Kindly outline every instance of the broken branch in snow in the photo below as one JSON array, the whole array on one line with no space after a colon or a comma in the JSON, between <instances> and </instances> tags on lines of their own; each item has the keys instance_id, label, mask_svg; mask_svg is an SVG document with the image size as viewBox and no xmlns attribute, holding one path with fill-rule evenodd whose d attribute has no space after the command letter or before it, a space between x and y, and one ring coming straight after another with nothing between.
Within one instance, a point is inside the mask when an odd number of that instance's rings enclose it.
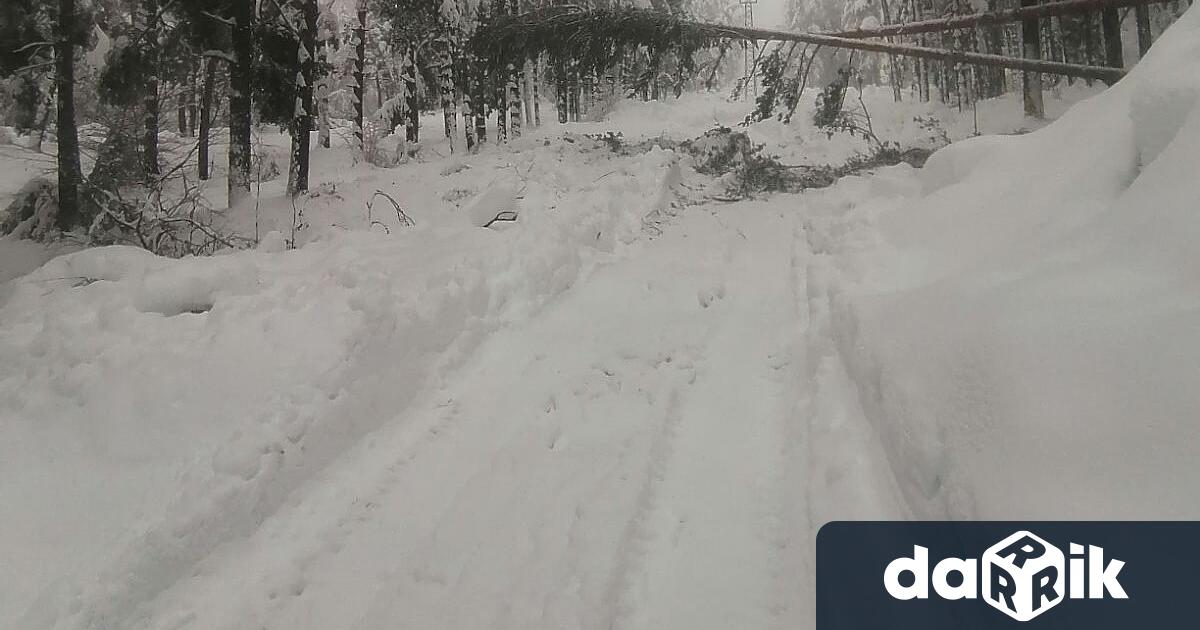
<instances>
[{"instance_id":1,"label":"broken branch in snow","mask_svg":"<svg viewBox=\"0 0 1200 630\"><path fill-rule=\"evenodd\" d=\"M490 228L494 223L501 222L515 222L519 215L513 211L503 211L499 213L492 219L481 227Z\"/></svg>"},{"instance_id":2,"label":"broken branch in snow","mask_svg":"<svg viewBox=\"0 0 1200 630\"><path fill-rule=\"evenodd\" d=\"M373 206L376 198L382 197L389 201L393 206L396 212L398 222L401 227L415 227L415 221L408 215L404 211L399 203L390 195L380 190L376 190L366 205L367 209L367 217L369 224L373 225L379 222L372 219ZM386 231L390 234L390 229Z\"/></svg>"}]
</instances>

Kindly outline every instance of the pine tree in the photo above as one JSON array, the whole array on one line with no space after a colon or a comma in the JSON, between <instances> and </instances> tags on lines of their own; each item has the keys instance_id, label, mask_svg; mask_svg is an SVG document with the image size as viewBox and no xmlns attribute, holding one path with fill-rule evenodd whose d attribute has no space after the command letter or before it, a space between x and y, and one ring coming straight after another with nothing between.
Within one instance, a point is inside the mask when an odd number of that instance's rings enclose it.
<instances>
[{"instance_id":1,"label":"pine tree","mask_svg":"<svg viewBox=\"0 0 1200 630\"><path fill-rule=\"evenodd\" d=\"M294 196L309 189L310 140L315 114L314 92L316 77L316 42L319 12L316 0L293 0L296 18L297 42L296 95L292 121L290 127L292 138L292 149L289 170L288 193Z\"/></svg>"},{"instance_id":2,"label":"pine tree","mask_svg":"<svg viewBox=\"0 0 1200 630\"><path fill-rule=\"evenodd\" d=\"M85 224L87 219L83 212L80 195L82 180L78 134L75 115L75 47L80 40L81 30L74 0L58 0L54 48L56 73L58 153L57 157L58 177L58 223L60 228L65 230L75 226Z\"/></svg>"},{"instance_id":3,"label":"pine tree","mask_svg":"<svg viewBox=\"0 0 1200 630\"><path fill-rule=\"evenodd\" d=\"M229 167L228 182L229 204L232 208L250 195L251 187L252 152L252 100L254 0L232 0L233 27L232 32L233 59L229 69L230 80L229 93Z\"/></svg>"},{"instance_id":4,"label":"pine tree","mask_svg":"<svg viewBox=\"0 0 1200 630\"><path fill-rule=\"evenodd\" d=\"M329 118L329 101L334 81L332 74L328 69L332 66L333 54L337 49L339 42L337 38L337 19L329 10L320 13L318 19L318 31L317 36L318 58L322 76L317 84L315 97L318 114L318 145L323 148L331 148L331 130Z\"/></svg>"},{"instance_id":5,"label":"pine tree","mask_svg":"<svg viewBox=\"0 0 1200 630\"><path fill-rule=\"evenodd\" d=\"M197 148L198 158L199 179L206 180L211 178L210 162L211 131L215 116L214 107L216 76L218 60L214 57L205 57L199 113L198 150Z\"/></svg>"},{"instance_id":6,"label":"pine tree","mask_svg":"<svg viewBox=\"0 0 1200 630\"><path fill-rule=\"evenodd\" d=\"M1022 74L1025 115L1041 119L1044 115L1044 109L1042 93L1042 82L1040 73L1026 72ZM1022 24L1022 40L1023 54L1025 58L1036 59L1041 59L1041 47L1040 30L1037 20L1024 20ZM1033 6L1037 4L1037 0L1021 0L1021 7Z\"/></svg>"},{"instance_id":7,"label":"pine tree","mask_svg":"<svg viewBox=\"0 0 1200 630\"><path fill-rule=\"evenodd\" d=\"M160 173L158 144L160 104L159 97L161 20L158 0L139 0L136 22L141 32L140 37L144 51L141 57L143 81L143 132L142 145L144 170L150 177Z\"/></svg>"}]
</instances>

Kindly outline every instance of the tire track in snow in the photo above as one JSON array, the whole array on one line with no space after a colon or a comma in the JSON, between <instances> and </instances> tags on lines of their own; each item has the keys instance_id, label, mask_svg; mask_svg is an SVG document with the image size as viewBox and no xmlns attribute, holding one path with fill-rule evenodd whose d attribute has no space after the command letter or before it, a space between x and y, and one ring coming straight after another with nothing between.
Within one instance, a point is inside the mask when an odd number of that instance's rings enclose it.
<instances>
[{"instance_id":1,"label":"tire track in snow","mask_svg":"<svg viewBox=\"0 0 1200 630\"><path fill-rule=\"evenodd\" d=\"M697 309L695 288L656 293L647 286L659 272L654 265L633 264L601 272L547 312L515 330L498 333L443 391L415 405L414 417L400 418L344 460L339 470L315 483L302 500L268 521L257 535L203 562L198 577L161 597L147 627L378 627L402 622L413 628L510 627L594 627L617 533L636 500L638 471L645 468L651 436L669 414L673 390L691 377L680 339L697 334L686 321L672 334L660 333ZM634 305L629 314L649 321L624 347L611 347L630 325L624 319L588 322L620 291ZM464 599L488 603L477 610L460 604Z\"/></svg>"},{"instance_id":2,"label":"tire track in snow","mask_svg":"<svg viewBox=\"0 0 1200 630\"><path fill-rule=\"evenodd\" d=\"M646 521L656 502L659 487L665 475L665 466L671 455L672 443L677 435L681 419L679 390L673 390L670 394L670 401L666 416L650 450L649 458L633 512L624 529L616 550L613 570L605 590L602 607L604 615L597 625L597 630L608 630L617 627L624 616L628 614L625 592L630 586L631 573L637 568L636 561L651 535Z\"/></svg>"},{"instance_id":3,"label":"tire track in snow","mask_svg":"<svg viewBox=\"0 0 1200 630\"><path fill-rule=\"evenodd\" d=\"M728 207L739 214L736 231L700 209L680 218L664 237L639 247L629 258L599 269L541 314L516 328L495 334L451 381L373 437L251 538L202 562L195 576L156 600L147 628L489 628L579 630L634 627L693 628L691 614L709 614L708 627L766 627L774 597L772 552L777 526L778 424L790 406L787 380L794 315L788 289L789 221L760 203ZM674 538L678 514L687 514L686 527Z\"/></svg>"},{"instance_id":4,"label":"tire track in snow","mask_svg":"<svg viewBox=\"0 0 1200 630\"><path fill-rule=\"evenodd\" d=\"M724 261L710 270L718 287L714 294L698 296L712 322L695 383L684 391L679 405L682 416L663 460L654 464L661 473L655 481L651 510L643 516L644 548L624 586L613 627L643 629L674 628L766 628L775 612L775 558L779 536L780 428L792 409L789 377L795 346L795 301L792 295L792 213L767 204L744 204L729 207L730 228L722 230Z\"/></svg>"}]
</instances>

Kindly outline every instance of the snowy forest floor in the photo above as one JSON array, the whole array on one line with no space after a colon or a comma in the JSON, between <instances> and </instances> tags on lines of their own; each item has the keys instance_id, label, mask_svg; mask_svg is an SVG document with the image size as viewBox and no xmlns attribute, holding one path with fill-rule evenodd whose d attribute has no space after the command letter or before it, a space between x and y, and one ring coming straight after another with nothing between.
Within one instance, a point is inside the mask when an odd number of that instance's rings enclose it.
<instances>
[{"instance_id":1,"label":"snowy forest floor","mask_svg":"<svg viewBox=\"0 0 1200 630\"><path fill-rule=\"evenodd\" d=\"M283 248L294 220L278 181L265 184L259 209L236 208L226 217L242 234L268 235L257 250L173 261L124 247L90 249L55 258L31 244L0 242L0 380L0 628L680 628L801 628L812 626L813 535L822 522L847 518L1196 517L1196 413L1199 295L1192 269L1198 184L1183 166L1200 155L1200 117L1177 87L1157 89L1155 68L1197 67L1197 11L1190 11L1144 62L1153 67L1078 105L1048 130L1022 136L988 135L1027 131L1016 95L979 104L979 137L936 152L925 170L902 164L843 179L829 188L727 203L710 199L720 183L695 171L686 154L655 148L625 156L582 134L618 131L628 140L688 139L743 117L749 105L702 94L663 103L624 103L599 122L544 126L505 146L454 157L437 141L424 148L426 159L388 170L355 163L344 149L318 152L295 251ZM908 147L971 137L977 116L936 105L891 104L889 91L869 93L877 134ZM753 124L749 135L786 164L840 164L867 145L798 122ZM417 224L403 228L388 205L365 206L376 189L392 195ZM519 221L478 229L479 214L517 204ZM1077 88L1047 101L1052 116L1100 89ZM1123 458L1139 465L1106 471L1094 458ZM1135 241L1113 257L1113 234L1131 232Z\"/></svg>"}]
</instances>

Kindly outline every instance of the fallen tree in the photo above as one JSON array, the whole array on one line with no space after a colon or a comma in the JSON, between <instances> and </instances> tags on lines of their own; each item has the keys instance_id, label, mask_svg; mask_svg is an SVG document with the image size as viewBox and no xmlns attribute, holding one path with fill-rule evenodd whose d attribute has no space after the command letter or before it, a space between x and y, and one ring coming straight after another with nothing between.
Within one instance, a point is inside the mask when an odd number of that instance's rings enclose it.
<instances>
[{"instance_id":1,"label":"fallen tree","mask_svg":"<svg viewBox=\"0 0 1200 630\"><path fill-rule=\"evenodd\" d=\"M1100 12L1105 9L1113 9L1169 2L1169 0L1061 0L1028 7L1018 7L1010 9L918 21L901 24L891 24L870 28L864 28L828 34L833 36L852 39L911 35L996 25L1068 15L1082 15Z\"/></svg>"},{"instance_id":2,"label":"fallen tree","mask_svg":"<svg viewBox=\"0 0 1200 630\"><path fill-rule=\"evenodd\" d=\"M1002 56L990 54L898 44L816 33L801 33L696 22L653 10L630 8L584 10L577 7L554 7L511 16L498 16L492 23L476 32L471 44L478 55L494 64L518 63L545 54L557 59L571 59L587 70L601 71L619 59L623 51L642 46L652 53L673 52L683 62L700 49L717 46L728 40L795 42L846 49L885 53L928 59L1100 80L1112 83L1124 76L1124 69Z\"/></svg>"}]
</instances>

